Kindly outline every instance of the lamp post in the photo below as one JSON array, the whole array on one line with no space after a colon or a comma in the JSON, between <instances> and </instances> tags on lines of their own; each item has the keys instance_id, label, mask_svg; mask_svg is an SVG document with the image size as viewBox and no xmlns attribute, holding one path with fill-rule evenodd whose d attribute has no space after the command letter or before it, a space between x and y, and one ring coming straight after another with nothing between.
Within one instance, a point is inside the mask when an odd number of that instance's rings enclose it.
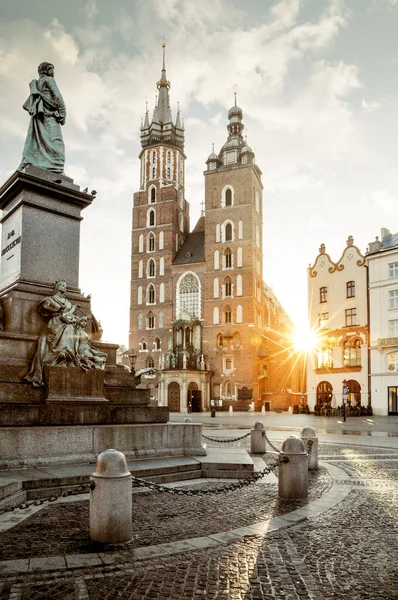
<instances>
[{"instance_id":1,"label":"lamp post","mask_svg":"<svg viewBox=\"0 0 398 600\"><path fill-rule=\"evenodd\" d=\"M346 414L345 401L345 397L348 391L347 386L346 388L347 382L346 380L343 380L342 385L343 385L342 402L343 418L343 422L346 422Z\"/></svg>"}]
</instances>

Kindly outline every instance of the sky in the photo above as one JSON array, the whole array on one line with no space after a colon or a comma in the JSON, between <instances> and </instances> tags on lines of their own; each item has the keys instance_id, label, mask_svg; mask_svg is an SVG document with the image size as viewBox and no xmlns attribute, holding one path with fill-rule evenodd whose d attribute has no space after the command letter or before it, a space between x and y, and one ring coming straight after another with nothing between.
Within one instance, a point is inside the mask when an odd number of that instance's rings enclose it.
<instances>
[{"instance_id":1,"label":"sky","mask_svg":"<svg viewBox=\"0 0 398 600\"><path fill-rule=\"evenodd\" d=\"M92 310L104 326L104 340L127 345L129 321L132 195L139 187L140 125L147 101L152 114L162 61L162 41L166 42L166 64L174 119L178 101L185 121L186 197L191 207L191 229L199 217L204 194L204 164L214 144L217 153L227 138L227 111L233 104L236 90L249 145L255 150L256 161L263 173L263 276L298 327L307 322L307 266L314 263L322 242L334 262L340 258L350 234L362 253L384 226L398 232L398 34L398 0L123 0L0 0L0 182L5 181L19 165L30 116L21 108L29 93L29 82L37 76L37 67L43 60L55 64L55 78L67 106L67 121L63 131L66 153L65 173L83 188L98 190L92 206L84 211L81 232L80 286L84 294L92 293Z\"/></svg>"}]
</instances>

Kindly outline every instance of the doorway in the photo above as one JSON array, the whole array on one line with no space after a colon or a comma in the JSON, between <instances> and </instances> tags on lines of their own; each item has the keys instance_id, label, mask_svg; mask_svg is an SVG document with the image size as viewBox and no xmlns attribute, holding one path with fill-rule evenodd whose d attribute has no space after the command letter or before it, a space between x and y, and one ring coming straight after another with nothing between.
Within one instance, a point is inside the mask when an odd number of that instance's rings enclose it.
<instances>
[{"instance_id":1,"label":"doorway","mask_svg":"<svg viewBox=\"0 0 398 600\"><path fill-rule=\"evenodd\" d=\"M168 387L168 408L170 412L180 412L180 385L176 382L171 382Z\"/></svg>"},{"instance_id":2,"label":"doorway","mask_svg":"<svg viewBox=\"0 0 398 600\"><path fill-rule=\"evenodd\" d=\"M201 392L198 388L198 386L195 382L191 382L188 386L187 396L187 400L188 412L201 412L202 409L201 404Z\"/></svg>"},{"instance_id":3,"label":"doorway","mask_svg":"<svg viewBox=\"0 0 398 600\"><path fill-rule=\"evenodd\" d=\"M388 414L391 415L398 415L398 401L397 397L398 391L398 387L396 386L389 386L388 389Z\"/></svg>"}]
</instances>

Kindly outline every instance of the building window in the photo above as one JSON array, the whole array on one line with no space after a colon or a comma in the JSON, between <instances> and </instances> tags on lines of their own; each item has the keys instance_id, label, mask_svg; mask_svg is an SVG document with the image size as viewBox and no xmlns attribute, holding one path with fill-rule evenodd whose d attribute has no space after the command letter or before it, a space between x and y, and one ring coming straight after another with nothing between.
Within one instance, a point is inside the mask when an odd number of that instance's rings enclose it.
<instances>
[{"instance_id":1,"label":"building window","mask_svg":"<svg viewBox=\"0 0 398 600\"><path fill-rule=\"evenodd\" d=\"M225 193L225 206L227 207L232 206L232 193L231 189L228 188Z\"/></svg>"},{"instance_id":2,"label":"building window","mask_svg":"<svg viewBox=\"0 0 398 600\"><path fill-rule=\"evenodd\" d=\"M154 329L155 327L155 318L153 313L151 311L149 314L148 312L147 323L147 329Z\"/></svg>"},{"instance_id":3,"label":"building window","mask_svg":"<svg viewBox=\"0 0 398 600\"><path fill-rule=\"evenodd\" d=\"M329 318L329 314L330 313L326 312L318 315L319 327L319 329L323 329L327 328Z\"/></svg>"},{"instance_id":4,"label":"building window","mask_svg":"<svg viewBox=\"0 0 398 600\"><path fill-rule=\"evenodd\" d=\"M139 345L140 346L140 350L145 351L147 350L147 343L145 339L142 339Z\"/></svg>"},{"instance_id":5,"label":"building window","mask_svg":"<svg viewBox=\"0 0 398 600\"><path fill-rule=\"evenodd\" d=\"M325 286L320 288L320 303L324 303L327 302L327 287Z\"/></svg>"},{"instance_id":6,"label":"building window","mask_svg":"<svg viewBox=\"0 0 398 600\"><path fill-rule=\"evenodd\" d=\"M172 152L168 151L166 157L167 164L170 165L171 163L171 153Z\"/></svg>"},{"instance_id":7,"label":"building window","mask_svg":"<svg viewBox=\"0 0 398 600\"><path fill-rule=\"evenodd\" d=\"M348 326L352 326L357 324L357 313L356 308L352 308L350 309L346 309L345 312L345 325Z\"/></svg>"},{"instance_id":8,"label":"building window","mask_svg":"<svg viewBox=\"0 0 398 600\"><path fill-rule=\"evenodd\" d=\"M228 306L225 311L225 323L229 324L230 323L232 322L232 315L231 308Z\"/></svg>"},{"instance_id":9,"label":"building window","mask_svg":"<svg viewBox=\"0 0 398 600\"><path fill-rule=\"evenodd\" d=\"M228 269L232 268L232 253L230 249L227 249L225 252L225 268Z\"/></svg>"},{"instance_id":10,"label":"building window","mask_svg":"<svg viewBox=\"0 0 398 600\"><path fill-rule=\"evenodd\" d=\"M164 324L164 318L163 311L160 311L158 315L158 326L159 328L163 328Z\"/></svg>"},{"instance_id":11,"label":"building window","mask_svg":"<svg viewBox=\"0 0 398 600\"><path fill-rule=\"evenodd\" d=\"M214 307L213 310L213 324L219 324L219 311L218 307Z\"/></svg>"},{"instance_id":12,"label":"building window","mask_svg":"<svg viewBox=\"0 0 398 600\"><path fill-rule=\"evenodd\" d=\"M318 363L318 368L325 368L325 367L329 368L333 368L333 356L332 349L330 348L324 348L319 351L317 355Z\"/></svg>"},{"instance_id":13,"label":"building window","mask_svg":"<svg viewBox=\"0 0 398 600\"><path fill-rule=\"evenodd\" d=\"M155 203L156 201L156 188L154 187L152 187L150 191L150 203Z\"/></svg>"},{"instance_id":14,"label":"building window","mask_svg":"<svg viewBox=\"0 0 398 600\"><path fill-rule=\"evenodd\" d=\"M361 343L359 339L353 340L348 340L344 343L343 364L345 367L350 366L361 366Z\"/></svg>"},{"instance_id":15,"label":"building window","mask_svg":"<svg viewBox=\"0 0 398 600\"><path fill-rule=\"evenodd\" d=\"M389 277L392 278L397 278L398 276L398 262L394 262L396 263L390 263L389 266Z\"/></svg>"},{"instance_id":16,"label":"building window","mask_svg":"<svg viewBox=\"0 0 398 600\"><path fill-rule=\"evenodd\" d=\"M232 241L233 237L233 230L232 225L231 223L227 223L225 226L225 241ZM229 191L231 190L226 190Z\"/></svg>"},{"instance_id":17,"label":"building window","mask_svg":"<svg viewBox=\"0 0 398 600\"><path fill-rule=\"evenodd\" d=\"M156 167L152 167L152 179L155 179L156 177Z\"/></svg>"},{"instance_id":18,"label":"building window","mask_svg":"<svg viewBox=\"0 0 398 600\"><path fill-rule=\"evenodd\" d=\"M398 337L398 320L390 320L388 323L389 337Z\"/></svg>"},{"instance_id":19,"label":"building window","mask_svg":"<svg viewBox=\"0 0 398 600\"><path fill-rule=\"evenodd\" d=\"M389 291L389 309L394 309L398 308L398 290L391 290L393 291Z\"/></svg>"},{"instance_id":20,"label":"building window","mask_svg":"<svg viewBox=\"0 0 398 600\"><path fill-rule=\"evenodd\" d=\"M154 343L154 350L159 351L160 351L161 347L161 342L159 338L157 338L159 337L155 338Z\"/></svg>"},{"instance_id":21,"label":"building window","mask_svg":"<svg viewBox=\"0 0 398 600\"><path fill-rule=\"evenodd\" d=\"M154 277L155 277L156 272L155 263L156 262L152 259L151 258L148 262L147 269L147 277L151 278Z\"/></svg>"},{"instance_id":22,"label":"building window","mask_svg":"<svg viewBox=\"0 0 398 600\"><path fill-rule=\"evenodd\" d=\"M154 368L154 361L152 357L148 357L147 362L146 360L146 364L147 368Z\"/></svg>"},{"instance_id":23,"label":"building window","mask_svg":"<svg viewBox=\"0 0 398 600\"><path fill-rule=\"evenodd\" d=\"M141 312L138 315L138 329L142 329L143 327L143 316Z\"/></svg>"},{"instance_id":24,"label":"building window","mask_svg":"<svg viewBox=\"0 0 398 600\"><path fill-rule=\"evenodd\" d=\"M355 281L348 281L346 285L346 290L347 298L350 298L355 297Z\"/></svg>"},{"instance_id":25,"label":"building window","mask_svg":"<svg viewBox=\"0 0 398 600\"><path fill-rule=\"evenodd\" d=\"M389 372L398 372L398 352L392 352L387 355L387 367Z\"/></svg>"},{"instance_id":26,"label":"building window","mask_svg":"<svg viewBox=\"0 0 398 600\"><path fill-rule=\"evenodd\" d=\"M200 318L200 281L194 273L188 273L183 276L178 285L177 292L177 316L184 310L188 312L193 317Z\"/></svg>"},{"instance_id":27,"label":"building window","mask_svg":"<svg viewBox=\"0 0 398 600\"><path fill-rule=\"evenodd\" d=\"M231 297L232 295L232 282L230 278L228 276L225 281L225 297Z\"/></svg>"},{"instance_id":28,"label":"building window","mask_svg":"<svg viewBox=\"0 0 398 600\"><path fill-rule=\"evenodd\" d=\"M149 285L148 287L147 294L147 303L150 304L155 304L155 288L153 285Z\"/></svg>"},{"instance_id":29,"label":"building window","mask_svg":"<svg viewBox=\"0 0 398 600\"><path fill-rule=\"evenodd\" d=\"M169 181L171 178L171 171L170 167L167 167L166 177Z\"/></svg>"},{"instance_id":30,"label":"building window","mask_svg":"<svg viewBox=\"0 0 398 600\"><path fill-rule=\"evenodd\" d=\"M217 338L217 342L216 343L218 348L222 348L223 346L223 338L222 334L218 334Z\"/></svg>"},{"instance_id":31,"label":"building window","mask_svg":"<svg viewBox=\"0 0 398 600\"><path fill-rule=\"evenodd\" d=\"M156 163L156 151L153 151L152 154L152 163Z\"/></svg>"},{"instance_id":32,"label":"building window","mask_svg":"<svg viewBox=\"0 0 398 600\"><path fill-rule=\"evenodd\" d=\"M238 323L242 323L243 321L243 309L241 305L238 305L236 309L236 322Z\"/></svg>"}]
</instances>

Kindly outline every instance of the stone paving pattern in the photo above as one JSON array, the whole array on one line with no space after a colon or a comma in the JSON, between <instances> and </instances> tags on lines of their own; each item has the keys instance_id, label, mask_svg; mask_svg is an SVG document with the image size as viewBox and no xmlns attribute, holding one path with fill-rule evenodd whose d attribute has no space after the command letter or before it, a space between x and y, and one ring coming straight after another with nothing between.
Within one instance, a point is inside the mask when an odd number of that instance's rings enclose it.
<instances>
[{"instance_id":1,"label":"stone paving pattern","mask_svg":"<svg viewBox=\"0 0 398 600\"><path fill-rule=\"evenodd\" d=\"M330 463L344 469L349 479L376 483L374 487L353 487L346 499L323 513L261 536L248 537L216 547L142 560L132 560L131 554L118 551L118 560L112 565L112 553L102 554L102 565L90 567L90 555L76 553L76 567L63 570L55 563L52 572L0 575L0 600L101 600L118 598L124 600L154 599L163 600L219 599L240 600L280 599L291 600L309 599L388 600L398 599L398 462L398 453L385 448L347 447L334 444L322 444L321 452ZM144 537L138 541L140 546L147 543L145 536L150 535L150 544L154 543L154 535L167 540L184 538L192 534L187 521L196 521L195 536L202 535L202 528L227 525L226 529L240 526L242 513L244 522L256 522L265 516L259 514L259 505L266 510L267 498L274 502L272 510L277 508L276 485L257 484L227 495L199 498L162 495L145 493L135 496L147 513ZM57 544L56 535L50 530L60 527L59 519L64 519L64 529L75 526L73 517L65 518L68 510L82 510L86 502L76 502L65 506L65 514L53 515L64 506L57 505L44 509L14 528L0 535L0 550L7 540L6 559L17 558L20 549L31 555L49 556L45 539L54 537L52 544ZM330 487L330 481L322 471L314 480L313 487L321 491ZM169 511L168 498L174 511L169 529L163 522L161 510ZM61 555L62 539L58 543L56 554ZM30 534L29 522L38 521ZM76 534L70 533L70 544ZM217 502L224 507L217 510Z\"/></svg>"}]
</instances>

